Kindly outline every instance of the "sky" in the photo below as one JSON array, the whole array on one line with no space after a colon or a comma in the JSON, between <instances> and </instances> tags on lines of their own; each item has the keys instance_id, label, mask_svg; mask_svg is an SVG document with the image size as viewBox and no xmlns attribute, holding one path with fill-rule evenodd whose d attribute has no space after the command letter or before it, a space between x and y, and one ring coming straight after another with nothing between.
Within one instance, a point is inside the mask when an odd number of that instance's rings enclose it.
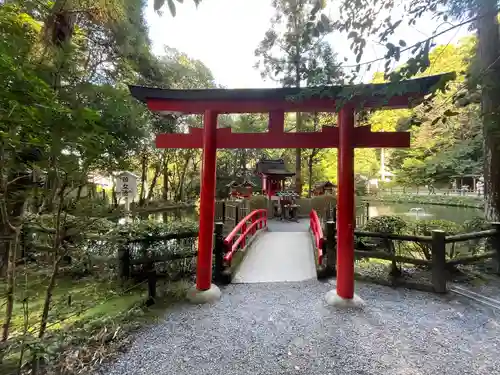
<instances>
[{"instance_id":1,"label":"sky","mask_svg":"<svg viewBox=\"0 0 500 375\"><path fill-rule=\"evenodd\" d=\"M254 66L257 60L253 53L269 28L273 10L270 0L203 0L197 8L192 0L186 0L181 4L177 2L177 14L173 18L166 8L161 16L154 12L151 1L146 13L146 17L150 31L150 37L153 43L153 52L158 55L162 54L165 46L173 47L193 58L201 60L212 72L217 83L228 88L278 87L275 82L263 79ZM440 25L425 15L415 26L400 25L395 41L403 38L409 46L431 36L435 30L442 31L450 27L450 24ZM354 57L349 48L350 43L345 34L335 33L328 38L341 63L344 57L348 58L347 64L355 64ZM437 44L455 43L468 33L467 26L461 26L434 39ZM386 48L369 40L361 61L368 61L383 57ZM384 61L372 65L371 71L362 71L362 80L368 83L376 70L383 70ZM334 20L335 10L328 9L330 18ZM402 54L401 63L410 56Z\"/></svg>"}]
</instances>

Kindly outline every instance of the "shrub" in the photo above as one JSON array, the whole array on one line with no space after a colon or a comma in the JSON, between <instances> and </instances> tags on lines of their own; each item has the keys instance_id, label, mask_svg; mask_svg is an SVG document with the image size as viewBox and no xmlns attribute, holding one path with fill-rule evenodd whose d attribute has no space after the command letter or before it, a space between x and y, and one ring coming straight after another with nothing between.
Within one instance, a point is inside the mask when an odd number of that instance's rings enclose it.
<instances>
[{"instance_id":1,"label":"shrub","mask_svg":"<svg viewBox=\"0 0 500 375\"><path fill-rule=\"evenodd\" d=\"M483 217L482 217L477 216L465 221L462 226L463 226L463 231L466 232L471 232L487 230L491 228L491 225L489 221L488 221Z\"/></svg>"},{"instance_id":2,"label":"shrub","mask_svg":"<svg viewBox=\"0 0 500 375\"><path fill-rule=\"evenodd\" d=\"M262 195L252 195L249 199L249 203L250 211L252 211L258 209L267 209L268 203L268 201L266 197Z\"/></svg>"},{"instance_id":3,"label":"shrub","mask_svg":"<svg viewBox=\"0 0 500 375\"><path fill-rule=\"evenodd\" d=\"M383 233L400 233L406 228L407 224L404 220L397 216L380 216L369 219L363 227L364 231ZM391 254L396 254L396 249L394 243L394 241L386 239L380 239L376 244L383 247ZM392 261L390 275L393 276L397 276L401 275L401 271L398 267L395 261Z\"/></svg>"},{"instance_id":4,"label":"shrub","mask_svg":"<svg viewBox=\"0 0 500 375\"><path fill-rule=\"evenodd\" d=\"M486 220L485 218L481 217L474 217L466 221L462 224L463 232L468 233L481 231L491 229L491 223ZM475 240L470 240L466 242L469 252L474 255L485 248L488 241L487 239L473 239Z\"/></svg>"},{"instance_id":5,"label":"shrub","mask_svg":"<svg viewBox=\"0 0 500 375\"><path fill-rule=\"evenodd\" d=\"M386 233L401 233L407 227L407 223L401 218L397 216L380 216L369 219L363 227L363 230L371 232Z\"/></svg>"},{"instance_id":6,"label":"shrub","mask_svg":"<svg viewBox=\"0 0 500 375\"><path fill-rule=\"evenodd\" d=\"M361 177L359 176L355 176L355 182L354 180L355 186L355 194L358 196L362 196L366 195L367 191L367 181Z\"/></svg>"},{"instance_id":7,"label":"shrub","mask_svg":"<svg viewBox=\"0 0 500 375\"><path fill-rule=\"evenodd\" d=\"M134 239L148 237L162 236L173 233L194 232L198 231L198 222L193 220L181 221L174 221L165 223L151 220L138 220L115 227L114 232L124 239Z\"/></svg>"},{"instance_id":8,"label":"shrub","mask_svg":"<svg viewBox=\"0 0 500 375\"><path fill-rule=\"evenodd\" d=\"M431 236L433 230L443 230L446 235L452 235L460 233L462 231L462 227L458 224L454 222L446 220L417 220L410 224L411 231L416 235Z\"/></svg>"},{"instance_id":9,"label":"shrub","mask_svg":"<svg viewBox=\"0 0 500 375\"><path fill-rule=\"evenodd\" d=\"M460 233L462 231L462 227L458 224L454 222L446 220L418 220L410 224L410 230L413 234L418 235L427 236L431 236L433 230L443 230L446 235L452 235ZM432 256L431 248L430 244L419 243L415 243L413 247L409 243L407 248L412 249L416 246L426 260L431 260ZM447 254L449 258L453 258L456 254L454 245L452 245Z\"/></svg>"}]
</instances>

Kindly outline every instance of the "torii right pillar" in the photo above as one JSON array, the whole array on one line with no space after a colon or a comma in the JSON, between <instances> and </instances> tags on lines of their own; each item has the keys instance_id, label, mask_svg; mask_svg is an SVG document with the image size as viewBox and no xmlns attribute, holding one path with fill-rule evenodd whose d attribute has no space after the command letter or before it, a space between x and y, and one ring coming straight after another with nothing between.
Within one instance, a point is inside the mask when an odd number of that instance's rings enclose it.
<instances>
[{"instance_id":1,"label":"torii right pillar","mask_svg":"<svg viewBox=\"0 0 500 375\"><path fill-rule=\"evenodd\" d=\"M337 214L337 274L336 289L327 293L326 300L328 304L341 307L359 307L364 304L360 297L354 294L354 225L355 215L354 211L355 207L354 200L355 193L354 178L354 157L355 139L354 141L355 110L353 106L349 105L344 105L338 115L339 136L337 173L338 177Z\"/></svg>"}]
</instances>

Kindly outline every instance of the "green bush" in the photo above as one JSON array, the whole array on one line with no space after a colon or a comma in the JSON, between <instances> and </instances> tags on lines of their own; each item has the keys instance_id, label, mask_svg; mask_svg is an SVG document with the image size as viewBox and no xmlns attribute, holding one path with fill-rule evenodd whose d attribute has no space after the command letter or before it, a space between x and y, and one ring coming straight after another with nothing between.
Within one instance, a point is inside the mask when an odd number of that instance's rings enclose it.
<instances>
[{"instance_id":1,"label":"green bush","mask_svg":"<svg viewBox=\"0 0 500 375\"><path fill-rule=\"evenodd\" d=\"M363 227L363 230L371 232L386 233L402 233L405 228L407 227L407 223L401 218L397 216L380 216L369 219Z\"/></svg>"},{"instance_id":2,"label":"green bush","mask_svg":"<svg viewBox=\"0 0 500 375\"><path fill-rule=\"evenodd\" d=\"M249 199L250 212L251 211L258 209L267 209L268 203L268 201L266 197L262 195L252 195Z\"/></svg>"},{"instance_id":3,"label":"green bush","mask_svg":"<svg viewBox=\"0 0 500 375\"><path fill-rule=\"evenodd\" d=\"M473 232L486 230L491 229L491 223L484 218L484 217L477 216L465 221L462 226L463 226L463 231L467 233L468 232Z\"/></svg>"},{"instance_id":4,"label":"green bush","mask_svg":"<svg viewBox=\"0 0 500 375\"><path fill-rule=\"evenodd\" d=\"M491 227L490 223L483 218L479 217L475 217L467 221L461 225L452 221L444 220L428 220L406 221L399 217L395 216L381 216L369 219L362 229L369 232L384 233L408 234L431 237L433 230L442 230L448 236L464 233L476 232L489 229ZM463 256L474 255L485 249L487 243L487 239L477 239L458 243L448 244L446 248L446 255L448 259L452 259ZM399 252L425 259L430 261L432 257L431 246L429 243L425 243L405 241L396 241L398 244L397 248ZM383 248L387 251L395 253L395 246L392 241L388 241L363 238L360 243L367 245L371 243Z\"/></svg>"},{"instance_id":5,"label":"green bush","mask_svg":"<svg viewBox=\"0 0 500 375\"><path fill-rule=\"evenodd\" d=\"M358 196L362 196L366 195L367 191L367 181L359 176L355 176L355 182L354 180L355 186L355 194Z\"/></svg>"},{"instance_id":6,"label":"green bush","mask_svg":"<svg viewBox=\"0 0 500 375\"><path fill-rule=\"evenodd\" d=\"M462 225L462 229L464 233L476 232L491 229L491 223L482 217L473 217L472 219L465 221ZM464 245L468 245L468 252L474 255L481 251L485 249L488 239L475 239L467 241Z\"/></svg>"},{"instance_id":7,"label":"green bush","mask_svg":"<svg viewBox=\"0 0 500 375\"><path fill-rule=\"evenodd\" d=\"M446 220L418 220L408 224L412 233L416 235L431 236L433 230L443 230L446 235L452 235L457 234L462 232L462 226L454 222Z\"/></svg>"},{"instance_id":8,"label":"green bush","mask_svg":"<svg viewBox=\"0 0 500 375\"><path fill-rule=\"evenodd\" d=\"M198 222L193 220L167 222L167 223L150 220L137 220L132 222L121 225L115 227L114 232L124 239L133 239L147 237L165 236L165 235L173 233L194 232L198 231Z\"/></svg>"},{"instance_id":9,"label":"green bush","mask_svg":"<svg viewBox=\"0 0 500 375\"><path fill-rule=\"evenodd\" d=\"M398 233L402 233L407 226L407 224L404 220L397 216L380 216L369 219L363 227L363 230L371 232L386 233L390 233L394 234ZM396 254L396 248L393 240L381 239L371 239L367 241L382 247L391 254ZM395 261L392 261L390 275L396 277L402 274Z\"/></svg>"},{"instance_id":10,"label":"green bush","mask_svg":"<svg viewBox=\"0 0 500 375\"><path fill-rule=\"evenodd\" d=\"M107 232L116 226L116 224L109 220L99 217L90 217L74 216L66 213L62 213L60 219L61 226L74 229L78 233L84 232L103 233ZM29 226L54 229L56 225L56 214L44 214L40 215L32 214L27 214L25 217L25 224Z\"/></svg>"}]
</instances>

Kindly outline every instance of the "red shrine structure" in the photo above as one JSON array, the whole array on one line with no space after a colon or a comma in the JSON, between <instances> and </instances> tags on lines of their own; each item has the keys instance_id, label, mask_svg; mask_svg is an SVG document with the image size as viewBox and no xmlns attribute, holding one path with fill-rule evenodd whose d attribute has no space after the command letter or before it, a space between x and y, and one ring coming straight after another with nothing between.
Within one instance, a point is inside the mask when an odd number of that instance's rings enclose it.
<instances>
[{"instance_id":1,"label":"red shrine structure","mask_svg":"<svg viewBox=\"0 0 500 375\"><path fill-rule=\"evenodd\" d=\"M243 198L247 198L251 197L253 193L253 189L255 186L256 185L252 182L246 179L241 183L240 188L240 194Z\"/></svg>"},{"instance_id":2,"label":"red shrine structure","mask_svg":"<svg viewBox=\"0 0 500 375\"><path fill-rule=\"evenodd\" d=\"M235 199L239 197L239 186L240 186L237 182L233 180L229 184L225 185L229 188L229 193L230 197Z\"/></svg>"},{"instance_id":3,"label":"red shrine structure","mask_svg":"<svg viewBox=\"0 0 500 375\"><path fill-rule=\"evenodd\" d=\"M159 148L203 148L202 181L200 203L200 220L198 246L196 287L200 293L212 289L212 252L215 208L216 152L218 148L232 149L245 148L338 148L337 267L337 295L344 299L352 300L354 296L354 149L361 147L385 148L410 146L410 134L406 132L372 132L369 126L355 127L355 112L361 108L369 109L380 108L406 108L417 103L445 80L453 79L453 74L426 77L397 83L305 88L253 89L218 89L176 90L130 86L130 90L133 96L146 103L149 109L160 114L203 114L204 128L191 128L187 134L157 134L155 145ZM285 112L338 112L338 127L325 126L318 132L284 132ZM228 113L269 113L269 127L267 133L233 133L230 128L217 128L217 115Z\"/></svg>"},{"instance_id":4,"label":"red shrine structure","mask_svg":"<svg viewBox=\"0 0 500 375\"><path fill-rule=\"evenodd\" d=\"M276 195L276 192L285 190L285 181L287 178L295 176L295 173L287 170L283 159L273 160L265 160L265 159L258 162L256 166L256 174L260 176L262 180L262 193L270 199L271 197Z\"/></svg>"},{"instance_id":5,"label":"red shrine structure","mask_svg":"<svg viewBox=\"0 0 500 375\"><path fill-rule=\"evenodd\" d=\"M336 194L335 193L335 188L336 190L337 186L329 181L322 181L324 182L319 182L314 185L312 190L313 196L332 195Z\"/></svg>"},{"instance_id":6,"label":"red shrine structure","mask_svg":"<svg viewBox=\"0 0 500 375\"><path fill-rule=\"evenodd\" d=\"M229 189L229 193L230 197L235 199L248 198L252 196L255 185L254 183L248 180L244 180L241 184L236 182L237 181L232 181L227 185L226 185Z\"/></svg>"}]
</instances>

